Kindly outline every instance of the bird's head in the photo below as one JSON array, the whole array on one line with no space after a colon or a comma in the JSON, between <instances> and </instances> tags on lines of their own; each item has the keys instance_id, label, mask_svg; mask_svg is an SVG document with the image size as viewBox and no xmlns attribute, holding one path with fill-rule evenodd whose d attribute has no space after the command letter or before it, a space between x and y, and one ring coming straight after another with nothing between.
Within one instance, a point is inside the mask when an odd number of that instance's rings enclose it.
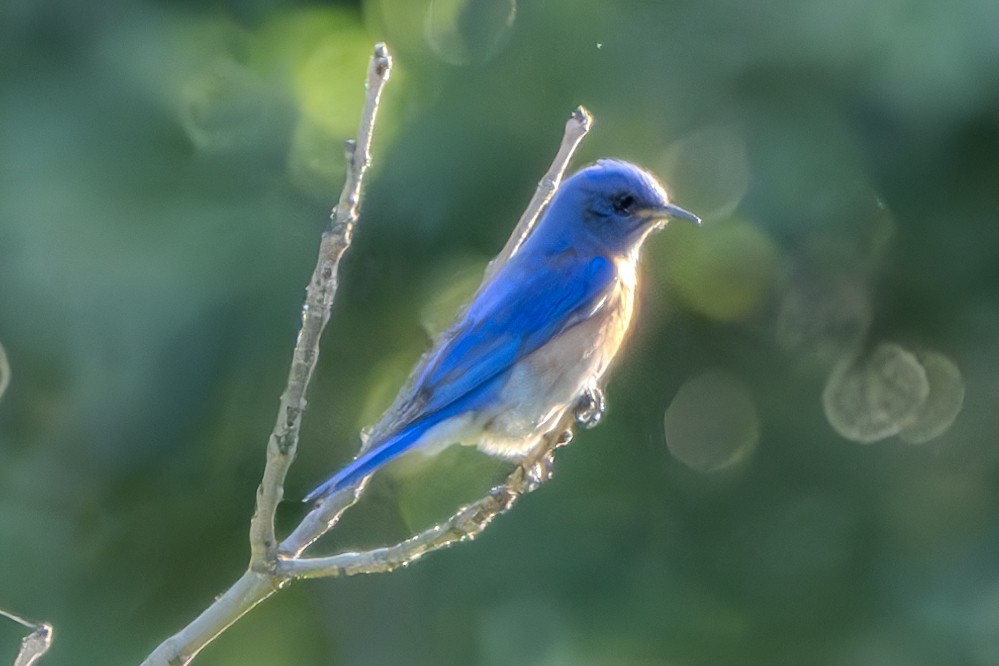
<instances>
[{"instance_id":1,"label":"bird's head","mask_svg":"<svg viewBox=\"0 0 999 666\"><path fill-rule=\"evenodd\" d=\"M637 248L649 233L664 226L670 218L684 219L699 224L700 220L697 216L669 202L666 191L653 175L635 165L617 160L604 159L579 171L565 181L556 194L541 226L549 228L543 230L557 244L577 245L586 241L610 252L627 253Z\"/></svg>"}]
</instances>

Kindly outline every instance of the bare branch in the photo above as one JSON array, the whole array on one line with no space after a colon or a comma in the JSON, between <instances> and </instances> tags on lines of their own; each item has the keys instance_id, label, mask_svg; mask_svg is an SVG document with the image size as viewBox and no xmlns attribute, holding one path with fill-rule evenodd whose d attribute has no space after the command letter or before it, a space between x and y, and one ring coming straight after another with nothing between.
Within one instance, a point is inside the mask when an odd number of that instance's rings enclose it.
<instances>
[{"instance_id":1,"label":"bare branch","mask_svg":"<svg viewBox=\"0 0 999 666\"><path fill-rule=\"evenodd\" d=\"M366 97L356 141L347 141L347 173L338 204L332 213L330 228L323 234L316 266L306 292L306 300L302 310L302 325L294 350L286 388L281 397L276 424L268 442L266 466L257 494L257 504L250 528L251 555L248 570L241 578L189 625L157 647L143 663L147 665L176 665L189 663L200 650L247 611L289 582L277 576L278 548L274 525L275 510L283 497L283 484L297 449L302 415L306 406L305 395L318 358L320 337L329 319L332 303L337 290L339 261L350 244L354 225L357 219L363 175L369 163L371 137L381 92L391 70L391 59L384 44L376 44L370 63L366 84Z\"/></svg>"},{"instance_id":2,"label":"bare branch","mask_svg":"<svg viewBox=\"0 0 999 666\"><path fill-rule=\"evenodd\" d=\"M491 260L486 269L483 284L486 284L498 268L504 265L517 250L530 233L541 212L551 199L558 187L570 160L578 145L592 127L593 119L589 112L582 106L578 106L572 113L566 124L560 147L548 171L538 184L535 193L506 244L497 256Z\"/></svg>"},{"instance_id":3,"label":"bare branch","mask_svg":"<svg viewBox=\"0 0 999 666\"><path fill-rule=\"evenodd\" d=\"M141 666L181 666L190 663L199 652L220 634L250 610L285 585L287 581L276 580L271 574L253 571L248 569L225 593L220 596L193 621L185 628L159 645L146 659Z\"/></svg>"},{"instance_id":4,"label":"bare branch","mask_svg":"<svg viewBox=\"0 0 999 666\"><path fill-rule=\"evenodd\" d=\"M372 132L382 90L389 76L391 60L384 44L377 44L370 62L366 84L366 95L357 140L347 142L347 168L345 182L339 201L332 213L330 229L323 234L317 264L307 290L306 299L302 312L302 326L294 349L287 387L282 395L276 424L268 442L266 467L257 494L257 506L250 528L251 555L250 566L252 570L272 570L277 556L277 543L274 527L275 510L283 497L283 484L297 448L302 414L306 406L305 394L319 355L319 340L330 316L331 306L337 290L339 261L350 244L354 225L357 219L362 180L370 160L370 147Z\"/></svg>"},{"instance_id":5,"label":"bare branch","mask_svg":"<svg viewBox=\"0 0 999 666\"><path fill-rule=\"evenodd\" d=\"M51 645L53 637L53 628L50 624L44 623L37 626L35 630L27 636L22 639L20 651L14 663L14 666L31 666L37 663L48 650Z\"/></svg>"},{"instance_id":6,"label":"bare branch","mask_svg":"<svg viewBox=\"0 0 999 666\"><path fill-rule=\"evenodd\" d=\"M560 147L548 171L541 180L534 195L506 246L488 265L482 284L487 283L493 271L511 256L530 232L540 212L553 196L578 145L592 125L592 118L584 107L580 106L574 110L566 124ZM332 528L345 510L355 502L363 492L363 485L344 489L320 501L295 530L281 545L279 551L282 558L280 570L296 576L310 567L321 569L321 565L316 564L300 567L290 559L299 557L308 546ZM496 515L507 509L524 490L515 484L511 485L512 474L506 485L495 488L482 500L461 510L449 520L406 542L382 551L387 551L374 557L400 557L420 551L410 561L414 560L426 552L449 545L447 535L463 511L479 506L484 510L499 500L492 496L504 488L515 495L509 502L499 502L488 517L475 532L479 531ZM333 556L332 571L343 565L352 568L351 573L362 572L353 570L357 565L351 562L347 554ZM337 573L311 573L308 577L341 574ZM370 553L356 553L363 560ZM475 535L463 533L460 538L468 538ZM428 544L433 544L424 551L419 549ZM330 558L316 558L315 563ZM394 566L409 562L404 560ZM431 540L425 543L421 537Z\"/></svg>"},{"instance_id":7,"label":"bare branch","mask_svg":"<svg viewBox=\"0 0 999 666\"><path fill-rule=\"evenodd\" d=\"M366 101L357 140L347 142L347 172L344 188L331 216L330 228L323 234L317 264L306 293L300 333L294 350L288 383L281 399L276 425L268 441L266 466L257 495L257 506L250 528L251 559L246 573L184 629L162 643L143 663L147 666L177 666L189 663L201 649L253 607L295 579L392 571L433 551L476 536L495 518L550 477L554 449L571 440L571 414L511 473L504 484L492 488L482 499L458 510L451 518L401 543L361 553L344 553L329 557L301 559L304 550L335 526L342 515L364 493L365 481L320 500L288 537L278 544L274 526L275 509L282 499L284 479L296 452L306 393L318 357L320 337L327 323L336 289L339 261L350 244L354 225L357 221L363 176L368 164L372 129L382 88L388 78L391 61L383 44L376 45L368 73ZM589 114L580 106L569 119L559 152L506 247L487 268L485 280L516 251L557 188L570 157L592 123Z\"/></svg>"},{"instance_id":8,"label":"bare branch","mask_svg":"<svg viewBox=\"0 0 999 666\"><path fill-rule=\"evenodd\" d=\"M34 623L7 611L0 610L0 615L33 631L22 639L20 648L13 666L31 666L37 663L50 647L53 639L53 628L51 624L45 623Z\"/></svg>"},{"instance_id":9,"label":"bare branch","mask_svg":"<svg viewBox=\"0 0 999 666\"><path fill-rule=\"evenodd\" d=\"M366 485L366 481L359 484L337 491L318 502L289 536L283 540L279 549L280 556L286 558L298 557L310 545L336 525L343 513L359 499Z\"/></svg>"},{"instance_id":10,"label":"bare branch","mask_svg":"<svg viewBox=\"0 0 999 666\"><path fill-rule=\"evenodd\" d=\"M281 560L278 572L291 578L312 578L389 572L414 562L430 552L444 548L461 541L471 540L484 530L494 518L510 509L521 496L534 490L551 477L555 449L571 440L571 431L566 428L572 417L567 415L564 425L543 440L534 453L530 455L509 475L504 483L494 487L480 500L462 507L449 519L395 545L362 552L349 552L327 557Z\"/></svg>"}]
</instances>

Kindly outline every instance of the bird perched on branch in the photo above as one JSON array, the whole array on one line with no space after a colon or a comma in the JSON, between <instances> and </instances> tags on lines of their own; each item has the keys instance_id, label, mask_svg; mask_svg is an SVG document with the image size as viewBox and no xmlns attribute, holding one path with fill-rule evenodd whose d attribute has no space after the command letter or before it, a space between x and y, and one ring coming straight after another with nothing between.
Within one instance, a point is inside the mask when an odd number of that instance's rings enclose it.
<instances>
[{"instance_id":1,"label":"bird perched on branch","mask_svg":"<svg viewBox=\"0 0 999 666\"><path fill-rule=\"evenodd\" d=\"M374 429L358 457L307 495L305 502L320 499L339 489L355 485L393 459L411 450L433 453L455 443L472 444L487 453L516 460L528 454L572 409L586 411L594 424L603 411L602 382L632 323L639 251L648 235L674 217L700 224L698 217L670 203L664 189L651 174L634 165L617 160L601 160L566 179L522 245L484 281L473 300L415 368L408 383Z\"/></svg>"}]
</instances>

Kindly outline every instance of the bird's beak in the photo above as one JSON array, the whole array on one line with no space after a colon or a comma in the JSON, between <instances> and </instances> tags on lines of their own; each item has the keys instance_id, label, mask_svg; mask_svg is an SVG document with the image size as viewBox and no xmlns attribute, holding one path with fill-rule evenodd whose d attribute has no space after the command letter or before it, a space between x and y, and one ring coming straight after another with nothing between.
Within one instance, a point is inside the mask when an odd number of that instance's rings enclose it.
<instances>
[{"instance_id":1,"label":"bird's beak","mask_svg":"<svg viewBox=\"0 0 999 666\"><path fill-rule=\"evenodd\" d=\"M668 204L655 210L656 215L663 218L671 218L687 220L697 225L701 225L701 218L694 214L680 207L673 204Z\"/></svg>"}]
</instances>

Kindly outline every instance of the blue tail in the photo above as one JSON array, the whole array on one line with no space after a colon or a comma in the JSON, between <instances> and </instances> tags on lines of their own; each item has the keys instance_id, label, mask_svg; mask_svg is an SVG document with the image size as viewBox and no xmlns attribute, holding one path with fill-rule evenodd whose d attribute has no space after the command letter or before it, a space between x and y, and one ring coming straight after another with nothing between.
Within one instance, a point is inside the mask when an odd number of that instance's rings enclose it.
<instances>
[{"instance_id":1,"label":"blue tail","mask_svg":"<svg viewBox=\"0 0 999 666\"><path fill-rule=\"evenodd\" d=\"M321 499L340 489L353 485L372 473L384 464L409 450L414 443L433 426L447 418L451 414L439 413L421 420L362 454L308 494L302 502L310 502Z\"/></svg>"},{"instance_id":2,"label":"blue tail","mask_svg":"<svg viewBox=\"0 0 999 666\"><path fill-rule=\"evenodd\" d=\"M310 502L324 498L334 492L353 485L374 472L384 464L409 451L430 429L454 416L478 407L491 396L504 379L505 373L496 376L432 413L424 413L396 434L369 449L308 494L302 502Z\"/></svg>"}]
</instances>

